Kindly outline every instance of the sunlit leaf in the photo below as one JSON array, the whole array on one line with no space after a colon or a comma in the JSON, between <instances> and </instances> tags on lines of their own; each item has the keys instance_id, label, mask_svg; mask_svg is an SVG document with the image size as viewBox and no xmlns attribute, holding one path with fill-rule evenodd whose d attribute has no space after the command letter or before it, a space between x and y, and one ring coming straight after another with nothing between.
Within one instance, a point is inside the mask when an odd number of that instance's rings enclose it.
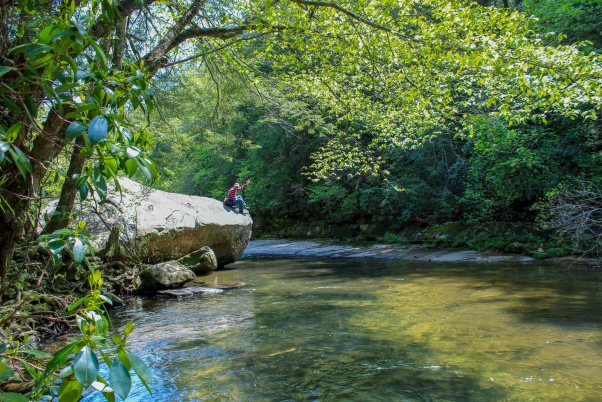
<instances>
[{"instance_id":1,"label":"sunlit leaf","mask_svg":"<svg viewBox=\"0 0 602 402\"><path fill-rule=\"evenodd\" d=\"M73 248L73 255L74 261L78 264L82 262L85 254L85 248L83 242L78 238L77 237L74 241Z\"/></svg>"},{"instance_id":2,"label":"sunlit leaf","mask_svg":"<svg viewBox=\"0 0 602 402\"><path fill-rule=\"evenodd\" d=\"M0 401L3 402L29 402L29 398L26 397L22 394L9 392L5 393L0 392Z\"/></svg>"},{"instance_id":3,"label":"sunlit leaf","mask_svg":"<svg viewBox=\"0 0 602 402\"><path fill-rule=\"evenodd\" d=\"M83 386L78 380L74 379L70 380L65 378L61 383L58 390L58 398L59 402L74 402L79 401L83 391Z\"/></svg>"}]
</instances>

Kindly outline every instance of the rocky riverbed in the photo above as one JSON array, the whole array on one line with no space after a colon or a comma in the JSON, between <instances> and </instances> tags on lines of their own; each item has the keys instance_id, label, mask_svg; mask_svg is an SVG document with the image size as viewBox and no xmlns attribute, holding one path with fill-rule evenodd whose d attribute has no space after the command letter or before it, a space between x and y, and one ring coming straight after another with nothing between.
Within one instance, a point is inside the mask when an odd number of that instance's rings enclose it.
<instances>
[{"instance_id":1,"label":"rocky riverbed","mask_svg":"<svg viewBox=\"0 0 602 402\"><path fill-rule=\"evenodd\" d=\"M369 258L423 261L451 263L456 262L496 262L529 263L535 261L533 257L511 254L502 254L490 252L479 252L471 250L445 249L430 249L417 245L400 245L390 244L356 245L316 241L294 240L252 240L245 250L244 257L263 255L274 255L304 257L337 258Z\"/></svg>"}]
</instances>

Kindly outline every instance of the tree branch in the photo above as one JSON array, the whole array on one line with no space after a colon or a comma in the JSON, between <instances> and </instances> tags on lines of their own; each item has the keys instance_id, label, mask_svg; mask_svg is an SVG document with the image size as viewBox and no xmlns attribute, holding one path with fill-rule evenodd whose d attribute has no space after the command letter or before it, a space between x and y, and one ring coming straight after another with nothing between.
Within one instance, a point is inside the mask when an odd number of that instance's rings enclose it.
<instances>
[{"instance_id":1,"label":"tree branch","mask_svg":"<svg viewBox=\"0 0 602 402\"><path fill-rule=\"evenodd\" d=\"M143 7L140 7L140 2L137 0L121 0L117 6L117 10L122 18L128 17L135 11L151 4L156 0L145 0ZM91 28L90 30L92 34L100 38L104 37L110 33L113 27L109 26L100 18Z\"/></svg>"},{"instance_id":2,"label":"tree branch","mask_svg":"<svg viewBox=\"0 0 602 402\"><path fill-rule=\"evenodd\" d=\"M157 45L143 58L148 70L153 74L160 68L166 64L166 56L169 51L176 47L181 43L177 39L198 13L205 1L206 0L195 0L190 7L186 10L182 16L168 31L161 39Z\"/></svg>"},{"instance_id":3,"label":"tree branch","mask_svg":"<svg viewBox=\"0 0 602 402\"><path fill-rule=\"evenodd\" d=\"M377 23L351 11L345 8L340 5L333 2L324 1L304 0L289 0L292 2L298 4L318 7L331 8L336 10L344 14L353 19L371 27L379 30L387 32L406 39L411 39L410 37L383 25Z\"/></svg>"},{"instance_id":4,"label":"tree branch","mask_svg":"<svg viewBox=\"0 0 602 402\"><path fill-rule=\"evenodd\" d=\"M167 64L163 67L169 67L189 61L207 56L218 52L236 44L242 41L252 40L266 35L269 33L262 33L249 37L239 38L234 40L227 43L222 46L200 53L198 53L180 60L175 61Z\"/></svg>"}]
</instances>

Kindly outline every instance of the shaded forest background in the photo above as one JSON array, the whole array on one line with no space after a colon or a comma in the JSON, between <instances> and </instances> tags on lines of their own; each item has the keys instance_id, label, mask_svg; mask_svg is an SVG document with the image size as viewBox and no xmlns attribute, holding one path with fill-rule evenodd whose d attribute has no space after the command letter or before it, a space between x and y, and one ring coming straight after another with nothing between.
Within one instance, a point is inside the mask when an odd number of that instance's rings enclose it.
<instances>
[{"instance_id":1,"label":"shaded forest background","mask_svg":"<svg viewBox=\"0 0 602 402\"><path fill-rule=\"evenodd\" d=\"M252 182L244 194L254 216L254 236L325 237L360 240L384 240L392 242L419 242L442 246L459 246L529 253L542 257L563 255L573 252L600 253L600 187L602 179L602 122L553 118L545 124L533 123L510 126L503 119L480 114L469 116L475 130L468 136L458 137L452 123L447 133L423 145L403 145L382 147L378 172L357 169L347 155L330 148L325 133L365 146L375 134L361 118L337 119L332 111L309 96L289 95L285 86L277 84L278 72L268 61L259 67L264 78L261 82L250 81L224 64L206 63L184 69L168 69L155 83L159 106L153 115L151 125L156 134L152 154L160 172L158 187L165 190L222 199L233 182L249 178ZM538 17L535 29L556 39L561 34L565 43L584 41L584 51L602 51L602 4L595 0L569 0L560 5L550 0L528 0L507 5ZM324 153L340 165L325 170ZM583 219L587 214L597 225L587 227Z\"/></svg>"}]
</instances>

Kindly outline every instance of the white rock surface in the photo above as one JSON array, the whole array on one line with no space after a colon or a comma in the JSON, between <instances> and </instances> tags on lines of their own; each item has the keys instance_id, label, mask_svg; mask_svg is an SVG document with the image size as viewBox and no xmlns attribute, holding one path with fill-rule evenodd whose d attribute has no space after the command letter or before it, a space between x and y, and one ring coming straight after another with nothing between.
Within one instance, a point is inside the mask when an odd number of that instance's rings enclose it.
<instances>
[{"instance_id":1,"label":"white rock surface","mask_svg":"<svg viewBox=\"0 0 602 402\"><path fill-rule=\"evenodd\" d=\"M151 263L177 259L207 245L213 250L220 266L236 261L241 257L250 239L253 221L250 216L237 213L231 208L224 206L222 202L211 198L192 196L151 189L126 178L119 178L121 192L112 190L109 203L98 204L103 219L96 217L90 204L85 202L82 208L92 234L99 238L106 238L108 234L108 226L118 224L122 227L121 234L128 239L130 247L143 262Z\"/></svg>"}]
</instances>

